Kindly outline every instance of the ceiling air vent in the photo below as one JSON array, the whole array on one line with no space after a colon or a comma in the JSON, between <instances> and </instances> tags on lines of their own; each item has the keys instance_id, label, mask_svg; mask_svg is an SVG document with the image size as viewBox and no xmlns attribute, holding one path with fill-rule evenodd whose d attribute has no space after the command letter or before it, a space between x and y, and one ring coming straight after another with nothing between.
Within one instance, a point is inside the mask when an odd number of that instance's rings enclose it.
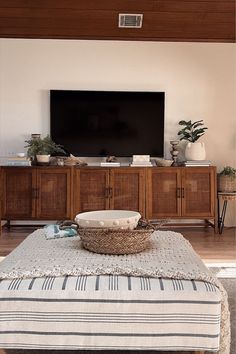
<instances>
[{"instance_id":1,"label":"ceiling air vent","mask_svg":"<svg viewBox=\"0 0 236 354\"><path fill-rule=\"evenodd\" d=\"M142 26L143 14L119 14L119 27L122 28L141 28Z\"/></svg>"}]
</instances>

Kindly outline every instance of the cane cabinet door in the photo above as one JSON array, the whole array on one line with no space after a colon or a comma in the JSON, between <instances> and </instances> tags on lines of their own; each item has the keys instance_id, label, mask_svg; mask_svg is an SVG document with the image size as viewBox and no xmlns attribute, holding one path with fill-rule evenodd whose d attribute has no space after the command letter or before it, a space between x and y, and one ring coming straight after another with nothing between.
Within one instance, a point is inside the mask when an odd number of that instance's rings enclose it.
<instances>
[{"instance_id":1,"label":"cane cabinet door","mask_svg":"<svg viewBox=\"0 0 236 354\"><path fill-rule=\"evenodd\" d=\"M30 219L36 216L36 170L32 168L22 167L12 167L8 168L6 166L2 171L2 218L9 219Z\"/></svg>"},{"instance_id":2,"label":"cane cabinet door","mask_svg":"<svg viewBox=\"0 0 236 354\"><path fill-rule=\"evenodd\" d=\"M51 168L47 168L38 168L37 173L37 217L41 219L52 219L50 220L58 219L71 218L71 168L62 167L64 168L57 167Z\"/></svg>"},{"instance_id":3,"label":"cane cabinet door","mask_svg":"<svg viewBox=\"0 0 236 354\"><path fill-rule=\"evenodd\" d=\"M209 217L214 216L215 212L216 188L216 179L215 167L188 167L182 169L182 187L181 191L182 199L182 216L193 217L202 217L200 216Z\"/></svg>"},{"instance_id":4,"label":"cane cabinet door","mask_svg":"<svg viewBox=\"0 0 236 354\"><path fill-rule=\"evenodd\" d=\"M115 168L111 169L110 174L110 188L109 193L110 205L110 209L121 210L128 210L139 211L143 217L145 214L145 169L136 168L132 168L121 168L117 169Z\"/></svg>"},{"instance_id":5,"label":"cane cabinet door","mask_svg":"<svg viewBox=\"0 0 236 354\"><path fill-rule=\"evenodd\" d=\"M109 170L100 168L81 168L79 169L75 169L74 184L74 215L80 212L109 209Z\"/></svg>"},{"instance_id":6,"label":"cane cabinet door","mask_svg":"<svg viewBox=\"0 0 236 354\"><path fill-rule=\"evenodd\" d=\"M173 167L167 168L158 168L153 167L147 171L147 219L154 219L170 217L176 217L181 216L181 170L177 168Z\"/></svg>"}]
</instances>

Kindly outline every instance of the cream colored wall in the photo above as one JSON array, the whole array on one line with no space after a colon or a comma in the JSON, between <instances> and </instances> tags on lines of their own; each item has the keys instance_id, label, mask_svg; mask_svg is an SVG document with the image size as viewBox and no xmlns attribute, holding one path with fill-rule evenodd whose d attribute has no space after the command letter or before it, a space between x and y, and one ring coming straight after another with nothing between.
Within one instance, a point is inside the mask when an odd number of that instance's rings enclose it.
<instances>
[{"instance_id":1,"label":"cream colored wall","mask_svg":"<svg viewBox=\"0 0 236 354\"><path fill-rule=\"evenodd\" d=\"M49 89L135 90L166 91L165 132L165 156L169 157L169 139L175 139L180 119L204 120L209 129L202 139L206 144L207 156L220 170L225 164L236 166L236 122L235 95L236 89L235 44L205 43L171 43L149 42L93 41L0 39L0 155L8 155L24 150L24 140L36 132L45 134L49 132ZM231 207L228 214L228 223L233 224L235 219L235 208Z\"/></svg>"}]
</instances>

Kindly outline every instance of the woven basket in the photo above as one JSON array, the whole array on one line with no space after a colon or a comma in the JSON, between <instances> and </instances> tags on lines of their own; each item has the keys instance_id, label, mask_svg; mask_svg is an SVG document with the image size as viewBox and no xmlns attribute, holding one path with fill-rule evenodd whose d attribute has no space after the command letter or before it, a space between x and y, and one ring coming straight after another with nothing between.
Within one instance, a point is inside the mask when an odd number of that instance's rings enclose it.
<instances>
[{"instance_id":1,"label":"woven basket","mask_svg":"<svg viewBox=\"0 0 236 354\"><path fill-rule=\"evenodd\" d=\"M230 195L225 194L224 195L220 195L218 196L222 197L223 200L229 201L236 200L236 194L234 195L232 195L228 194Z\"/></svg>"},{"instance_id":2,"label":"woven basket","mask_svg":"<svg viewBox=\"0 0 236 354\"><path fill-rule=\"evenodd\" d=\"M83 243L83 247L88 250L96 253L107 254L117 254L117 255L137 253L143 251L148 247L151 234L154 232L154 227L148 228L144 226L139 226L133 230L112 229L90 228L79 228L79 235Z\"/></svg>"},{"instance_id":3,"label":"woven basket","mask_svg":"<svg viewBox=\"0 0 236 354\"><path fill-rule=\"evenodd\" d=\"M227 192L232 192L236 191L236 178L233 178L229 176L224 176L218 175L218 191Z\"/></svg>"}]
</instances>

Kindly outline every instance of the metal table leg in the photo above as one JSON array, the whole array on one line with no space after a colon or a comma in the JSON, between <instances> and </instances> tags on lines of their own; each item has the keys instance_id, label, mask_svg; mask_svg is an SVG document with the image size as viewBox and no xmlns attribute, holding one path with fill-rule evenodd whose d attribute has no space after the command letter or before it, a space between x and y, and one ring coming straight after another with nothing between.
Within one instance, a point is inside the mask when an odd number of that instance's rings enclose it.
<instances>
[{"instance_id":1,"label":"metal table leg","mask_svg":"<svg viewBox=\"0 0 236 354\"><path fill-rule=\"evenodd\" d=\"M225 214L226 214L227 204L228 201L226 200L225 199L223 205L222 209L221 214L220 216L220 203L218 198L218 213L219 217L218 218L218 222L219 234L222 234L224 226Z\"/></svg>"}]
</instances>

